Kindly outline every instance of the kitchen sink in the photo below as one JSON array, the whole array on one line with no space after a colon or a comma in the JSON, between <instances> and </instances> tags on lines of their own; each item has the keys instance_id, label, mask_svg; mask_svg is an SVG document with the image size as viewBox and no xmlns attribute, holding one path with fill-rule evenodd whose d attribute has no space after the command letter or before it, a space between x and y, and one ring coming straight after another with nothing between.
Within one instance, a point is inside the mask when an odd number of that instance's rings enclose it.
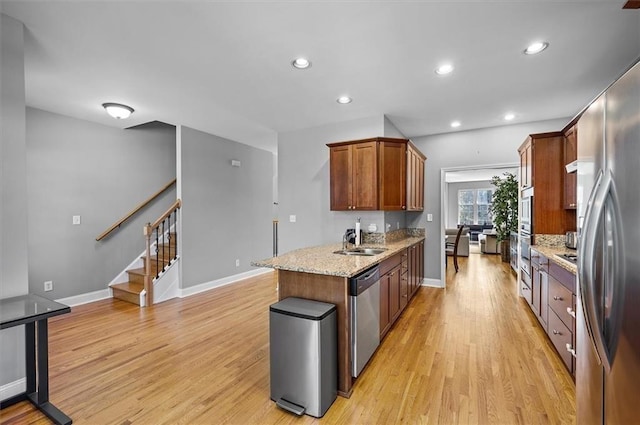
<instances>
[{"instance_id":1,"label":"kitchen sink","mask_svg":"<svg viewBox=\"0 0 640 425\"><path fill-rule=\"evenodd\" d=\"M336 254L346 255L367 256L372 256L380 254L387 250L383 248L355 248L351 249L346 249L333 252Z\"/></svg>"}]
</instances>

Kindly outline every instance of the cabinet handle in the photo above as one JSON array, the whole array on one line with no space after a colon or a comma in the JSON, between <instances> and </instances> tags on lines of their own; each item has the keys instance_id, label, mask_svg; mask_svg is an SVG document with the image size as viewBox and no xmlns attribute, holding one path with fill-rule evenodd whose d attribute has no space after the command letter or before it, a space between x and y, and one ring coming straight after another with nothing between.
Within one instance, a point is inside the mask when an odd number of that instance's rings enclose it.
<instances>
[{"instance_id":1,"label":"cabinet handle","mask_svg":"<svg viewBox=\"0 0 640 425\"><path fill-rule=\"evenodd\" d=\"M554 296L553 299L557 301L562 301L563 299L563 298L558 296Z\"/></svg>"},{"instance_id":2,"label":"cabinet handle","mask_svg":"<svg viewBox=\"0 0 640 425\"><path fill-rule=\"evenodd\" d=\"M562 333L554 329L552 332L554 335L562 335Z\"/></svg>"},{"instance_id":3,"label":"cabinet handle","mask_svg":"<svg viewBox=\"0 0 640 425\"><path fill-rule=\"evenodd\" d=\"M407 298L407 295L405 294L402 295L403 298Z\"/></svg>"},{"instance_id":4,"label":"cabinet handle","mask_svg":"<svg viewBox=\"0 0 640 425\"><path fill-rule=\"evenodd\" d=\"M571 307L567 307L566 309L567 313L575 319L576 317L576 313Z\"/></svg>"},{"instance_id":5,"label":"cabinet handle","mask_svg":"<svg viewBox=\"0 0 640 425\"><path fill-rule=\"evenodd\" d=\"M574 203L569 204L570 207L574 207L578 206Z\"/></svg>"},{"instance_id":6,"label":"cabinet handle","mask_svg":"<svg viewBox=\"0 0 640 425\"><path fill-rule=\"evenodd\" d=\"M571 353L571 355L575 358L577 357L575 348L569 343L567 343L566 346L567 351Z\"/></svg>"},{"instance_id":7,"label":"cabinet handle","mask_svg":"<svg viewBox=\"0 0 640 425\"><path fill-rule=\"evenodd\" d=\"M403 210L407 208L403 205L402 208Z\"/></svg>"}]
</instances>

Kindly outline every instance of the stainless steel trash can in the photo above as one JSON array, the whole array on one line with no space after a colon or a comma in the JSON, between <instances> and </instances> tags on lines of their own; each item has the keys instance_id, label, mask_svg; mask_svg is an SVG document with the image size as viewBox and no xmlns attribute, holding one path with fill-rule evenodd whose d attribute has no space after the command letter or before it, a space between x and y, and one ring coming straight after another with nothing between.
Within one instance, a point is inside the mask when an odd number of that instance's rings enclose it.
<instances>
[{"instance_id":1,"label":"stainless steel trash can","mask_svg":"<svg viewBox=\"0 0 640 425\"><path fill-rule=\"evenodd\" d=\"M332 304L297 298L287 298L270 306L270 397L280 407L298 415L307 414L318 418L324 415L337 396L337 320L336 307Z\"/></svg>"}]
</instances>

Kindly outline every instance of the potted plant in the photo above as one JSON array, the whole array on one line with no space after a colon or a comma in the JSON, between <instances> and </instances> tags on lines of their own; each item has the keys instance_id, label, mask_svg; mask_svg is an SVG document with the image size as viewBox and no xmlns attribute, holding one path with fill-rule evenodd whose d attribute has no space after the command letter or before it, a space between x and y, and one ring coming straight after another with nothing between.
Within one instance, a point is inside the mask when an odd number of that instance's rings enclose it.
<instances>
[{"instance_id":1,"label":"potted plant","mask_svg":"<svg viewBox=\"0 0 640 425\"><path fill-rule=\"evenodd\" d=\"M497 235L498 242L501 242L501 254L503 262L510 262L510 253L509 244L511 232L517 231L518 225L518 182L514 173L504 172L504 178L495 175L490 182L497 188L493 193L492 204L489 209Z\"/></svg>"}]
</instances>

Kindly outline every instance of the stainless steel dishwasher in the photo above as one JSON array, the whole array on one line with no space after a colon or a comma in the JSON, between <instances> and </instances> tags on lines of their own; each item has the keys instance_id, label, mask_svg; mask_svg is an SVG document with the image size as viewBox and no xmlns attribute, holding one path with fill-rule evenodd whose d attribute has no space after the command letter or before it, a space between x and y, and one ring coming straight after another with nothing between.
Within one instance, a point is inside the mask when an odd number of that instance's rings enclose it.
<instances>
[{"instance_id":1,"label":"stainless steel dishwasher","mask_svg":"<svg viewBox=\"0 0 640 425\"><path fill-rule=\"evenodd\" d=\"M380 277L378 267L376 266L350 279L350 298L351 315L350 319L351 327L351 371L353 378L358 376L379 345L380 341L379 316L380 308Z\"/></svg>"}]
</instances>

